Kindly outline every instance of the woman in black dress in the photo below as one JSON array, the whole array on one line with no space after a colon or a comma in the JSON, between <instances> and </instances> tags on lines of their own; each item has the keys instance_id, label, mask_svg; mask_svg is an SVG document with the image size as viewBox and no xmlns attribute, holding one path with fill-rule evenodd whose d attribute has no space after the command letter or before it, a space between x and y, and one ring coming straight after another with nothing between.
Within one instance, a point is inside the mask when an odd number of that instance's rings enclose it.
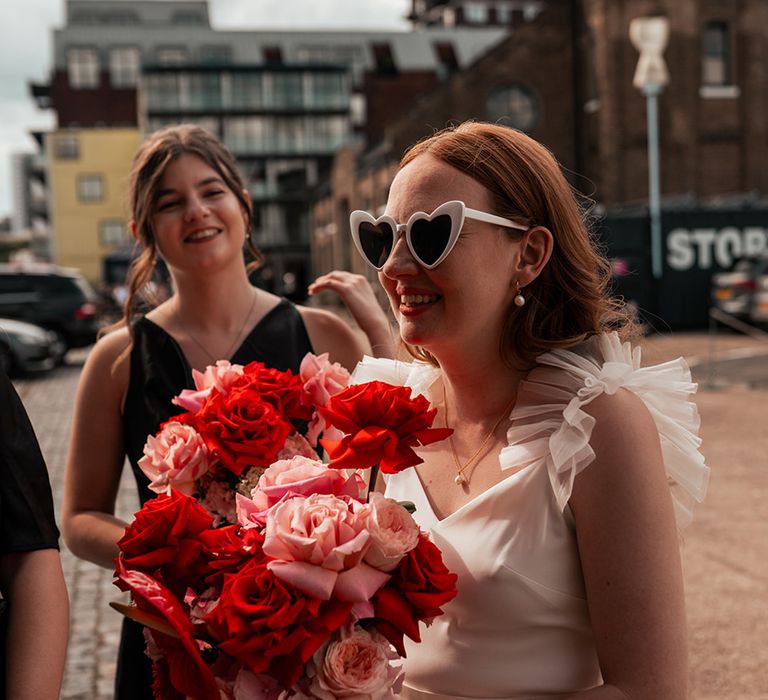
<instances>
[{"instance_id":1,"label":"woman in black dress","mask_svg":"<svg viewBox=\"0 0 768 700\"><path fill-rule=\"evenodd\" d=\"M101 338L87 359L78 390L68 463L62 523L65 540L76 555L111 569L126 524L114 516L114 506L124 459L129 458L143 503L152 496L147 479L137 466L147 436L156 432L163 421L183 410L170 402L183 388L193 388L192 371L225 359L240 364L258 360L273 368L297 371L306 352L329 353L331 358L351 370L366 350L357 335L335 315L320 309L297 306L250 284L242 250L247 246L257 264L262 258L251 242L251 202L231 154L215 137L197 126L178 126L157 132L146 139L134 158L130 184L132 231L142 249L129 278L129 294L122 326ZM135 700L151 697L150 665L144 655L141 627L125 621L118 665L115 698ZM353 294L341 295L380 355L392 353L387 318L376 303L372 291L356 283ZM145 315L136 317L134 302L150 282L158 253L163 258L172 278L174 294ZM339 291L338 281L322 286Z\"/></svg>"},{"instance_id":2,"label":"woman in black dress","mask_svg":"<svg viewBox=\"0 0 768 700\"><path fill-rule=\"evenodd\" d=\"M68 637L68 599L58 548L58 530L55 523L52 496L47 469L31 424L21 401L7 376L0 372L0 519L0 626L0 698L19 700L55 700L59 697Z\"/></svg>"}]
</instances>

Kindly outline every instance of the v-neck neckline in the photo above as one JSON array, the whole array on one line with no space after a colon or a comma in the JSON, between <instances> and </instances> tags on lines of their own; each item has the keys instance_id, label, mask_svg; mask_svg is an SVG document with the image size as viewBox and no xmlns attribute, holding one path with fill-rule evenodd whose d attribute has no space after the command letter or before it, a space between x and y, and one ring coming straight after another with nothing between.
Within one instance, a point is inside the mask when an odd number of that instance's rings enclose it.
<instances>
[{"instance_id":1,"label":"v-neck neckline","mask_svg":"<svg viewBox=\"0 0 768 700\"><path fill-rule=\"evenodd\" d=\"M435 511L434 506L426 490L419 474L415 466L410 477L418 487L421 499L429 510L429 514L434 524L430 527L449 525L462 514L481 502L492 493L496 493L500 489L502 485L514 479L531 468L536 465L537 461L533 462L512 472L488 488L461 505L453 511L443 517L439 517Z\"/></svg>"},{"instance_id":2,"label":"v-neck neckline","mask_svg":"<svg viewBox=\"0 0 768 700\"><path fill-rule=\"evenodd\" d=\"M229 358L218 358L225 359L232 363L257 330L279 309L289 302L282 298L278 303L265 313L251 329L234 351ZM180 344L176 338L159 324L144 316L143 320L161 332L169 341L175 349L183 363L186 375L189 381L191 381L193 368L190 363Z\"/></svg>"}]
</instances>

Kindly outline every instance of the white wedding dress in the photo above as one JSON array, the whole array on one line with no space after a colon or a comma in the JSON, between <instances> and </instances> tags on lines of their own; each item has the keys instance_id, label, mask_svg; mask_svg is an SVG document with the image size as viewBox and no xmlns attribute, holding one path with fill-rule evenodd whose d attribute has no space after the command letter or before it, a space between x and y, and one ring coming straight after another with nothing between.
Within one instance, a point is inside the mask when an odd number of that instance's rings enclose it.
<instances>
[{"instance_id":1,"label":"white wedding dress","mask_svg":"<svg viewBox=\"0 0 768 700\"><path fill-rule=\"evenodd\" d=\"M441 549L447 566L458 575L458 593L429 628L422 628L422 644L406 641L405 682L402 697L429 700L472 698L519 700L563 697L602 683L593 640L572 516L568 503L575 476L595 458L589 443L594 421L582 408L602 393L612 394L621 386L633 391L645 402L658 428L678 524L682 528L692 519L692 502L704 499L709 472L699 451L698 412L689 398L696 388L684 359L640 368L640 350L621 343L616 334L604 334L575 349L545 353L520 387L517 402L509 418L508 445L499 452L500 470L510 470L510 475L442 520L434 515L415 468L387 477L386 496L416 503L415 519ZM440 371L424 362L405 363L366 357L352 375L354 384L376 379L410 387L436 403L440 394ZM439 446L419 448L425 453Z\"/></svg>"}]
</instances>

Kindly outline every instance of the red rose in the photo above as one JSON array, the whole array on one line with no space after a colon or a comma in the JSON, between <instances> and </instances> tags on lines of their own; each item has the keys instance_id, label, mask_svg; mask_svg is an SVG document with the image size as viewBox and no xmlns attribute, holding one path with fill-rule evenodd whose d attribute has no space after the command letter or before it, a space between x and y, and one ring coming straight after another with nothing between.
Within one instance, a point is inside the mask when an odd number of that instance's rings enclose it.
<instances>
[{"instance_id":1,"label":"red rose","mask_svg":"<svg viewBox=\"0 0 768 700\"><path fill-rule=\"evenodd\" d=\"M174 631L176 638L152 629L152 636L168 665L168 676L173 686L184 695L205 700L219 700L219 692L213 673L201 656L197 642L194 638L192 625L182 605L170 590L150 576L142 572L126 569L122 562L118 560L116 573L119 588L130 591L135 605L138 609L160 618Z\"/></svg>"},{"instance_id":2,"label":"red rose","mask_svg":"<svg viewBox=\"0 0 768 700\"><path fill-rule=\"evenodd\" d=\"M252 362L245 366L243 375L235 381L235 385L242 385L249 384L260 392L264 400L270 403L290 420L311 420L313 410L311 406L304 405L302 401L303 391L303 382L300 376L293 374L290 370L283 371L266 367L260 362Z\"/></svg>"},{"instance_id":3,"label":"red rose","mask_svg":"<svg viewBox=\"0 0 768 700\"><path fill-rule=\"evenodd\" d=\"M290 424L273 405L264 400L260 392L250 384L233 385L226 396L214 390L193 419L194 425L203 438L207 446L228 470L239 476L245 468L253 466L268 467L274 460L292 429Z\"/></svg>"},{"instance_id":4,"label":"red rose","mask_svg":"<svg viewBox=\"0 0 768 700\"><path fill-rule=\"evenodd\" d=\"M261 550L264 540L263 535L255 528L245 529L236 524L206 531L200 534L200 540L203 545L208 559L207 564L209 574L206 578L206 582L213 586L219 587L225 574L234 572L243 565L246 559L259 559L264 557Z\"/></svg>"},{"instance_id":5,"label":"red rose","mask_svg":"<svg viewBox=\"0 0 768 700\"><path fill-rule=\"evenodd\" d=\"M148 501L136 514L133 522L128 525L123 536L118 542L121 553L120 557L127 568L139 570L161 578L163 582L177 592L186 590L187 585L196 586L207 572L207 565L201 535L212 526L213 518L195 499L172 489L171 495L160 495Z\"/></svg>"},{"instance_id":6,"label":"red rose","mask_svg":"<svg viewBox=\"0 0 768 700\"><path fill-rule=\"evenodd\" d=\"M431 429L436 411L422 394L411 399L411 388L391 385L378 380L346 388L329 399L327 406L318 408L319 413L332 425L346 434L341 441L321 440L331 459L329 466L335 468L367 468L377 464L384 473L396 473L423 461L412 448L418 445L427 445L445 438L453 432L448 429Z\"/></svg>"},{"instance_id":7,"label":"red rose","mask_svg":"<svg viewBox=\"0 0 768 700\"><path fill-rule=\"evenodd\" d=\"M440 550L422 533L417 546L406 554L392 574L391 580L374 595L373 602L377 628L395 647L401 656L405 656L403 641L404 634L419 643L418 622L429 620L443 613L442 607L456 596L456 574L450 572L444 564Z\"/></svg>"},{"instance_id":8,"label":"red rose","mask_svg":"<svg viewBox=\"0 0 768 700\"><path fill-rule=\"evenodd\" d=\"M285 585L266 568L266 561L253 560L236 573L226 576L219 603L206 618L209 629L221 650L241 662L254 673L266 673L274 677L286 688L292 687L300 676L306 663L332 632L341 627L349 618L351 604L334 601L323 601L307 596Z\"/></svg>"}]
</instances>

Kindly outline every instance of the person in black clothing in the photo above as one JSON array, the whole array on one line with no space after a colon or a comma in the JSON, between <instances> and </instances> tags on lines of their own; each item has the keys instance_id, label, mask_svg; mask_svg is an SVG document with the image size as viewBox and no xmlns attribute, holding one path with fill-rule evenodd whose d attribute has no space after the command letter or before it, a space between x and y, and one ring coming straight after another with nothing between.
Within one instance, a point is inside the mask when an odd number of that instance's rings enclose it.
<instances>
[{"instance_id":1,"label":"person in black clothing","mask_svg":"<svg viewBox=\"0 0 768 700\"><path fill-rule=\"evenodd\" d=\"M130 272L123 323L98 341L84 366L78 391L67 469L62 526L66 543L76 555L111 569L126 523L114 516L115 501L124 460L127 455L135 476L142 504L154 495L148 489L149 481L137 466L146 440L168 418L183 411L170 401L185 388L194 388L192 372L224 359L241 365L256 360L276 369L297 371L306 352L324 353L351 370L366 351L360 338L336 315L317 308L301 307L250 284L243 251L246 246L257 265L263 258L251 242L252 213L250 200L231 153L212 135L200 127L185 125L165 129L150 135L135 155L130 184L132 231L143 251ZM151 698L150 664L143 652L142 629L126 620L118 663L115 698ZM389 324L370 288L361 295L358 284L346 295L335 282L326 282L322 287L338 291L380 355L393 352ZM135 313L136 301L150 284L159 253L172 277L173 295L144 315Z\"/></svg>"},{"instance_id":2,"label":"person in black clothing","mask_svg":"<svg viewBox=\"0 0 768 700\"><path fill-rule=\"evenodd\" d=\"M0 639L3 662L0 666L0 697L16 700L53 700L59 697L68 637L68 598L58 548L59 533L55 522L51 490L47 469L31 424L20 398L6 375L0 372L0 514L0 581L2 633Z\"/></svg>"}]
</instances>

